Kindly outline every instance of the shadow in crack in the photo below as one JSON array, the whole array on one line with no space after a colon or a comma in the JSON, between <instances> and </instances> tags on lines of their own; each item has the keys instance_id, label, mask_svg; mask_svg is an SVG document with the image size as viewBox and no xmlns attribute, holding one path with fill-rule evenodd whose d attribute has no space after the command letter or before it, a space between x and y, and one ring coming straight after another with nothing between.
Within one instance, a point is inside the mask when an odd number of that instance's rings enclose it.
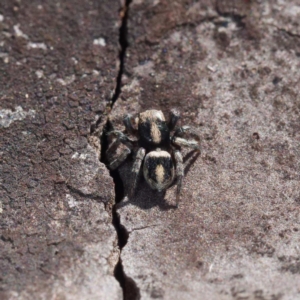
<instances>
[{"instance_id":1,"label":"shadow in crack","mask_svg":"<svg viewBox=\"0 0 300 300\"><path fill-rule=\"evenodd\" d=\"M125 300L137 300L141 299L140 291L136 285L136 284L132 278L126 276L123 267L121 260L121 258L115 268L114 273L115 277L119 282L123 290L123 296Z\"/></svg>"},{"instance_id":2,"label":"shadow in crack","mask_svg":"<svg viewBox=\"0 0 300 300\"><path fill-rule=\"evenodd\" d=\"M112 223L117 233L118 241L118 246L120 250L120 254L127 243L129 234L125 227L121 224L119 216L117 212L117 204L121 202L125 195L125 191L123 181L118 170L110 171L110 174L114 181L115 193L115 202L112 209ZM117 280L122 288L123 292L123 300L138 300L141 298L139 289L136 284L134 280L126 275L123 268L121 257L121 254L119 260L115 268L114 275ZM101 139L101 162L105 163L106 161L105 153L108 148L108 139L106 133L109 129L110 125L109 120L103 130L103 133Z\"/></svg>"},{"instance_id":3,"label":"shadow in crack","mask_svg":"<svg viewBox=\"0 0 300 300\"><path fill-rule=\"evenodd\" d=\"M130 199L126 196L123 201L117 204L117 209L124 207L130 204L133 205L137 206L142 209L145 210L151 209L153 207L158 206L160 210L166 211L168 210L175 209L177 208L175 204L171 204L166 201L165 196L166 192L160 192L160 193L151 189L146 183L147 182L143 182L138 189L136 195Z\"/></svg>"},{"instance_id":4,"label":"shadow in crack","mask_svg":"<svg viewBox=\"0 0 300 300\"><path fill-rule=\"evenodd\" d=\"M126 275L123 268L121 257L122 250L127 243L129 235L125 227L120 223L120 219L117 210L116 206L124 197L124 185L118 171L111 171L110 174L114 181L115 187L115 202L112 209L112 223L117 233L118 240L118 244L120 251L120 255L119 260L114 269L114 276L119 283L123 291L123 300L138 300L141 298L140 291L134 280ZM116 81L116 87L110 103L109 110L110 110L118 99L121 92L121 82L124 71L125 56L128 45L127 34L127 23L129 6L132 0L126 0L126 1L120 12L122 19L120 30L119 42L121 47L119 55L120 64L119 71ZM108 139L106 133L110 128L110 124L108 120L102 131L101 140L101 156L100 161L105 164L106 162L106 152L108 148ZM92 127L91 125L91 134L95 133L97 128L101 122L101 116Z\"/></svg>"}]
</instances>

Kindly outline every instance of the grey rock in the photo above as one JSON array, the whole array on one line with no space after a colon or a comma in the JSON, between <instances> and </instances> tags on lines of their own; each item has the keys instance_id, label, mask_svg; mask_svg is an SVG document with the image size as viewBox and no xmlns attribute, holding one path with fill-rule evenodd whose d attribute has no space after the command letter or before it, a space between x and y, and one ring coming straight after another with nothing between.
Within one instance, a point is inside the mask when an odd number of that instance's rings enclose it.
<instances>
[{"instance_id":1,"label":"grey rock","mask_svg":"<svg viewBox=\"0 0 300 300\"><path fill-rule=\"evenodd\" d=\"M1 52L7 54L1 58L0 69L1 102L0 113L0 299L122 299L122 290L113 273L119 258L117 235L112 223L111 209L114 198L114 184L109 172L100 161L101 151L99 134L91 135L97 119L102 118L98 130L102 132L106 119L107 94L114 90L118 72L119 32L118 1L65 1L58 3L51 1L30 1L14 2L3 0L0 4L2 19L0 26ZM105 45L93 45L94 38L105 38Z\"/></svg>"},{"instance_id":2,"label":"grey rock","mask_svg":"<svg viewBox=\"0 0 300 300\"><path fill-rule=\"evenodd\" d=\"M164 195L152 191L143 180L139 181L136 196L129 200L126 196L118 206L119 220L129 233L129 238L121 253L122 262L126 276L134 281L142 299L296 299L300 298L299 245L299 190L300 170L299 101L300 87L298 26L291 24L298 24L297 1L290 1L287 6L280 1L258 2L217 1L216 6L209 2L179 1L169 3L165 1L134 1L131 6L128 29L130 46L127 51L126 71L133 76L123 78L122 101L117 101L111 116L118 129L122 129L121 116L127 113L135 113L151 108L162 109L165 114L174 106L182 112L182 124L192 125L200 135L202 153L198 157L184 149L185 171L181 201L178 209L174 209L176 186L171 187ZM133 161L129 159L119 170L126 195L130 182L130 172Z\"/></svg>"}]
</instances>

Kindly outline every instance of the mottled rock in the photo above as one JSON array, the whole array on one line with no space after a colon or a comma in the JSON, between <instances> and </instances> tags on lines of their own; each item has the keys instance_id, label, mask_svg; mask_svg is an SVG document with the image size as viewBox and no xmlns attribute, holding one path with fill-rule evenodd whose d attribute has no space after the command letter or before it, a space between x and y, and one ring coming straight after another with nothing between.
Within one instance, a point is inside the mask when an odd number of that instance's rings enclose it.
<instances>
[{"instance_id":1,"label":"mottled rock","mask_svg":"<svg viewBox=\"0 0 300 300\"><path fill-rule=\"evenodd\" d=\"M100 135L90 136L91 126L99 117L104 120L108 97L114 90L118 72L119 40L119 1L92 1L84 2L75 0L59 2L47 1L13 1L5 0L0 2L0 87L0 215L0 299L122 299L122 291L113 273L119 257L116 232L112 224L111 204L114 199L114 185L108 171L100 161ZM104 39L105 43L95 44L94 39Z\"/></svg>"},{"instance_id":2,"label":"mottled rock","mask_svg":"<svg viewBox=\"0 0 300 300\"><path fill-rule=\"evenodd\" d=\"M200 135L202 151L200 157L184 149L185 175L180 205L175 209L175 185L162 194L153 191L140 178L136 196L130 200L126 196L118 206L119 220L129 233L128 241L121 254L125 274L135 282L142 299L276 299L296 299L300 297L299 246L299 199L300 169L299 100L300 88L298 19L300 14L296 1L290 1L288 5L280 1L198 1L132 1L130 9L128 28L130 45L127 51L121 98L116 104L110 118L122 129L121 116L126 113L134 113L151 108L162 109L165 114L174 106L182 112L182 124L192 125ZM130 157L119 170L126 195L130 182L130 171L133 161Z\"/></svg>"}]
</instances>

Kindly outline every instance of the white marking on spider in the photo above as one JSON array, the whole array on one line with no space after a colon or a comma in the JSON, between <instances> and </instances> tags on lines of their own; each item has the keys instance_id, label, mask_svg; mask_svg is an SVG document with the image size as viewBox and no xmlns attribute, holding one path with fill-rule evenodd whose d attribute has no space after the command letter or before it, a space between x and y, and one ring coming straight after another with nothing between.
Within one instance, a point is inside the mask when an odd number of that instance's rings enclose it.
<instances>
[{"instance_id":1,"label":"white marking on spider","mask_svg":"<svg viewBox=\"0 0 300 300\"><path fill-rule=\"evenodd\" d=\"M162 184L164 180L165 171L163 166L161 165L157 165L156 170L155 168L155 173L157 181L160 184Z\"/></svg>"},{"instance_id":2,"label":"white marking on spider","mask_svg":"<svg viewBox=\"0 0 300 300\"><path fill-rule=\"evenodd\" d=\"M161 133L157 125L158 124L152 123L151 126L151 135L153 142L158 144L159 143L161 142Z\"/></svg>"},{"instance_id":3,"label":"white marking on spider","mask_svg":"<svg viewBox=\"0 0 300 300\"><path fill-rule=\"evenodd\" d=\"M148 154L149 157L169 157L171 156L167 151L159 150L161 149L156 149L156 151L153 151Z\"/></svg>"}]
</instances>

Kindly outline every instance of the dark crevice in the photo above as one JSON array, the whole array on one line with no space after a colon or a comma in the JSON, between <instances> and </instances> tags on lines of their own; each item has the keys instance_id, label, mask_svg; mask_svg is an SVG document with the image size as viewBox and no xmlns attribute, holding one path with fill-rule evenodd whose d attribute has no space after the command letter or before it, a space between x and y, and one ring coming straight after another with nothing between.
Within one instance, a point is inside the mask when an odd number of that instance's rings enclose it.
<instances>
[{"instance_id":1,"label":"dark crevice","mask_svg":"<svg viewBox=\"0 0 300 300\"><path fill-rule=\"evenodd\" d=\"M123 291L123 300L138 300L141 298L139 289L133 279L127 276L126 275L122 264L121 255L122 250L127 243L129 234L125 227L121 224L119 216L117 212L117 204L121 202L125 195L123 183L118 171L110 171L110 176L113 178L115 186L115 202L112 208L112 223L117 233L118 242L118 246L120 250L120 255L118 263L116 265L114 272L114 276L119 283ZM119 41L121 48L119 55L120 65L116 81L116 85L114 93L109 104L109 110L113 108L114 103L118 100L121 92L122 82L122 76L124 72L124 63L126 52L128 46L127 33L127 28L128 12L129 6L132 0L126 0L125 5L121 10L122 20L120 31ZM100 161L105 164L106 162L106 153L109 143L108 138L106 133L112 129L109 119L103 129L101 137L101 156ZM101 121L101 116L95 126L99 125Z\"/></svg>"},{"instance_id":2,"label":"dark crevice","mask_svg":"<svg viewBox=\"0 0 300 300\"><path fill-rule=\"evenodd\" d=\"M112 107L119 97L121 90L122 80L122 76L124 72L124 64L126 52L128 46L127 31L127 26L128 14L129 6L132 0L126 0L125 5L121 10L121 14L123 15L122 22L120 29L119 42L121 49L119 55L120 65L118 75L117 74L116 87L114 93L111 100L111 107Z\"/></svg>"},{"instance_id":3,"label":"dark crevice","mask_svg":"<svg viewBox=\"0 0 300 300\"><path fill-rule=\"evenodd\" d=\"M125 195L124 190L123 182L117 170L113 171L110 171L110 175L113 179L115 188L115 202L112 209L112 223L117 233L118 242L118 246L120 250L120 255L119 260L116 266L114 271L114 275L116 279L120 284L120 285L123 290L123 300L136 300L140 299L140 293L139 289L133 279L127 276L124 271L121 258L121 254L122 250L125 246L128 240L129 234L125 227L121 223L120 218L117 211L117 204L121 202ZM106 163L106 159L105 154L108 147L108 139L106 133L110 128L110 122L108 121L103 130L103 133L101 139L101 162Z\"/></svg>"},{"instance_id":4,"label":"dark crevice","mask_svg":"<svg viewBox=\"0 0 300 300\"><path fill-rule=\"evenodd\" d=\"M120 61L119 69L116 80L116 84L114 92L110 100L109 98L107 108L105 113L100 112L99 116L96 122L92 124L90 130L90 134L94 134L100 124L101 124L103 117L106 117L109 112L119 97L121 92L122 82L122 76L124 73L124 68L126 52L128 45L127 32L127 26L128 14L129 6L132 0L126 0L125 4L120 10L120 15L122 16L122 20L121 25L119 31L119 42L120 46L119 57L119 63Z\"/></svg>"},{"instance_id":5,"label":"dark crevice","mask_svg":"<svg viewBox=\"0 0 300 300\"><path fill-rule=\"evenodd\" d=\"M123 299L126 300L137 300L141 299L140 292L133 279L128 277L124 276L124 272L121 260L121 258L115 268L114 274L116 278L120 283L121 286L123 290Z\"/></svg>"},{"instance_id":6,"label":"dark crevice","mask_svg":"<svg viewBox=\"0 0 300 300\"><path fill-rule=\"evenodd\" d=\"M117 171L112 171L111 174L114 180L115 186L115 193L116 197L115 200L115 204L113 207L112 212L113 220L113 224L116 230L118 238L118 244L120 251L120 255L119 260L116 266L114 271L114 275L120 284L123 290L123 300L138 300L141 298L139 289L133 279L127 276L124 271L121 258L121 254L122 250L126 245L128 240L129 234L125 227L121 224L119 214L118 216L116 205L123 199L124 195L123 183Z\"/></svg>"}]
</instances>

